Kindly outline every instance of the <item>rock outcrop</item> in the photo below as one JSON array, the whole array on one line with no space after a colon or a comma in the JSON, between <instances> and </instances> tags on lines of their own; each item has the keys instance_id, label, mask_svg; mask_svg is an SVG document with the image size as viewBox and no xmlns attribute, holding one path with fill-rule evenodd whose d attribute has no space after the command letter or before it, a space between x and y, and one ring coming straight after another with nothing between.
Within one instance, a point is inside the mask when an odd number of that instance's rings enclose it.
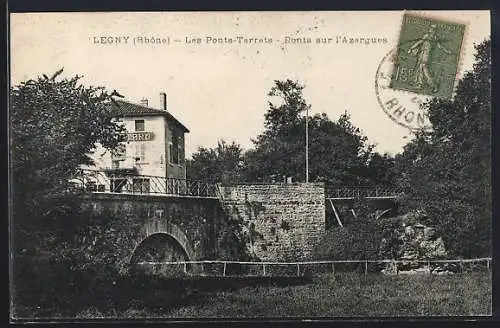
<instances>
[{"instance_id":1,"label":"rock outcrop","mask_svg":"<svg viewBox=\"0 0 500 328\"><path fill-rule=\"evenodd\" d=\"M420 222L423 217L421 213L412 212L401 216L400 219L401 225L394 233L399 245L396 252L397 257L395 262L385 264L382 273L387 274L417 274L421 273L446 274L451 274L454 270L454 265L446 263L440 264L431 263L432 260L437 260L447 258L447 253L443 239L437 234L434 228L426 226ZM381 241L386 243L386 240Z\"/></svg>"}]
</instances>

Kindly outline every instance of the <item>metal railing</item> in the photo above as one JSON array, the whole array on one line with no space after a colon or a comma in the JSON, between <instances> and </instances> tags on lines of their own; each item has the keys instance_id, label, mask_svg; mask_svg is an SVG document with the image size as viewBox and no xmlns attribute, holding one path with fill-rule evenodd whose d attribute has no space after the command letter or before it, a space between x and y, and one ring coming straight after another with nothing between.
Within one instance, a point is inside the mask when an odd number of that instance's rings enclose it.
<instances>
[{"instance_id":1,"label":"metal railing","mask_svg":"<svg viewBox=\"0 0 500 328\"><path fill-rule=\"evenodd\" d=\"M131 264L132 268L141 270L150 274L169 276L213 276L228 277L232 276L245 277L277 277L313 275L322 274L334 274L338 272L357 272L365 275L372 273L405 274L410 272L436 275L469 272L485 270L491 273L491 258L478 258L474 259L440 260L345 260L323 261L287 262L273 262L269 261L257 262L213 260L197 261L157 262L143 262Z\"/></svg>"},{"instance_id":2,"label":"metal railing","mask_svg":"<svg viewBox=\"0 0 500 328\"><path fill-rule=\"evenodd\" d=\"M326 198L335 199L347 199L370 198L395 198L403 195L403 191L396 189L372 187L354 187L352 188L344 188L328 189L326 192Z\"/></svg>"},{"instance_id":3,"label":"metal railing","mask_svg":"<svg viewBox=\"0 0 500 328\"><path fill-rule=\"evenodd\" d=\"M101 193L117 193L128 194L151 195L172 195L198 197L205 197L216 198L216 185L200 181L174 178L167 178L158 176L140 175L124 172L92 170L81 170L79 175L71 182L88 192Z\"/></svg>"},{"instance_id":4,"label":"metal railing","mask_svg":"<svg viewBox=\"0 0 500 328\"><path fill-rule=\"evenodd\" d=\"M148 194L167 195L174 195L198 197L223 198L222 192L215 183L210 183L202 181L145 175L139 175L133 172L114 170L96 170L84 169L79 172L78 176L71 181L86 191L100 193ZM395 189L371 187L359 187L347 188L328 189L325 192L327 199L348 199L371 198L395 198L402 195L402 191Z\"/></svg>"}]
</instances>

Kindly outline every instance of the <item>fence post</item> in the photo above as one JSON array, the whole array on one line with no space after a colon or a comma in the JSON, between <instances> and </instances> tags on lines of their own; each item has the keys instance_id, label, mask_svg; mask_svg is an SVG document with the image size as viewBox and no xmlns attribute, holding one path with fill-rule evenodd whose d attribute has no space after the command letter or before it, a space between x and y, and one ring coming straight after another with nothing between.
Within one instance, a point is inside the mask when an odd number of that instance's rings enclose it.
<instances>
[{"instance_id":1,"label":"fence post","mask_svg":"<svg viewBox=\"0 0 500 328\"><path fill-rule=\"evenodd\" d=\"M263 264L263 275L266 276L266 266L267 265Z\"/></svg>"},{"instance_id":2,"label":"fence post","mask_svg":"<svg viewBox=\"0 0 500 328\"><path fill-rule=\"evenodd\" d=\"M224 260L223 274L224 278L226 275L226 263Z\"/></svg>"},{"instance_id":3,"label":"fence post","mask_svg":"<svg viewBox=\"0 0 500 328\"><path fill-rule=\"evenodd\" d=\"M369 262L365 261L365 272L364 270L365 279L366 281L368 269L368 263Z\"/></svg>"},{"instance_id":4,"label":"fence post","mask_svg":"<svg viewBox=\"0 0 500 328\"><path fill-rule=\"evenodd\" d=\"M427 261L428 266L429 274L432 274L430 262L430 260Z\"/></svg>"},{"instance_id":5,"label":"fence post","mask_svg":"<svg viewBox=\"0 0 500 328\"><path fill-rule=\"evenodd\" d=\"M488 259L486 259L487 267L488 272L490 272L490 260Z\"/></svg>"},{"instance_id":6,"label":"fence post","mask_svg":"<svg viewBox=\"0 0 500 328\"><path fill-rule=\"evenodd\" d=\"M187 265L185 261L184 264L184 273L187 273Z\"/></svg>"},{"instance_id":7,"label":"fence post","mask_svg":"<svg viewBox=\"0 0 500 328\"><path fill-rule=\"evenodd\" d=\"M298 262L297 264L297 275L299 278L300 274L300 266Z\"/></svg>"}]
</instances>

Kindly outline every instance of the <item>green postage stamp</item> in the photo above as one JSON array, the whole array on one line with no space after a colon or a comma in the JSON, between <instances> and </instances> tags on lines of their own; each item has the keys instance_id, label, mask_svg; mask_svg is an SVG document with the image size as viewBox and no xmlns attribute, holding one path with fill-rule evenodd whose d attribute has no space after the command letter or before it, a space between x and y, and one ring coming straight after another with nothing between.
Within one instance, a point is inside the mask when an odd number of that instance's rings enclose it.
<instances>
[{"instance_id":1,"label":"green postage stamp","mask_svg":"<svg viewBox=\"0 0 500 328\"><path fill-rule=\"evenodd\" d=\"M404 14L395 61L391 77L390 88L398 90L403 90L425 95L447 98L451 98L457 73L465 28L465 24L454 23L406 13Z\"/></svg>"}]
</instances>

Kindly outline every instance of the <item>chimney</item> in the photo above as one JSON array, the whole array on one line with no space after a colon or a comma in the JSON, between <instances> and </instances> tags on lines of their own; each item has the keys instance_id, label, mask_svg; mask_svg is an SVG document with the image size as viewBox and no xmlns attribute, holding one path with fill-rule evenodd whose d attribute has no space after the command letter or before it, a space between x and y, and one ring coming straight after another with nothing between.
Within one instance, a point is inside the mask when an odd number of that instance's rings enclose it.
<instances>
[{"instance_id":1,"label":"chimney","mask_svg":"<svg viewBox=\"0 0 500 328\"><path fill-rule=\"evenodd\" d=\"M164 109L162 110L167 111L167 94L165 92L161 92L160 95L160 99L161 109Z\"/></svg>"},{"instance_id":2,"label":"chimney","mask_svg":"<svg viewBox=\"0 0 500 328\"><path fill-rule=\"evenodd\" d=\"M143 106L147 107L148 105L148 99L144 98L143 97L140 101L140 105Z\"/></svg>"}]
</instances>

